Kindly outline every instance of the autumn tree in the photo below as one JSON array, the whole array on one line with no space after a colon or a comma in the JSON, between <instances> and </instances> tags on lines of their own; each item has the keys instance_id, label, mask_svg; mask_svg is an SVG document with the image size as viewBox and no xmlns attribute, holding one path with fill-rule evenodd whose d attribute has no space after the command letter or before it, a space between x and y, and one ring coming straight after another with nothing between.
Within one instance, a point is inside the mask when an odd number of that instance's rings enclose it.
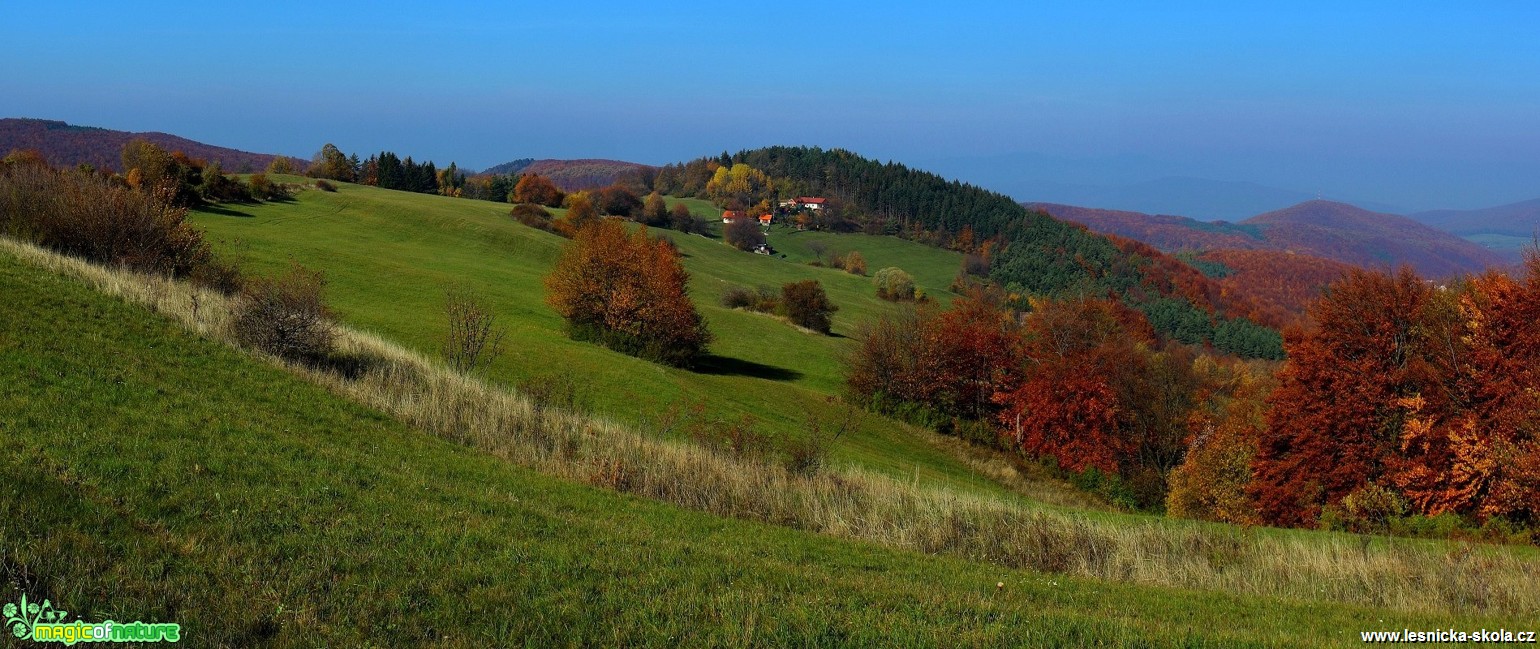
<instances>
[{"instance_id":1,"label":"autumn tree","mask_svg":"<svg viewBox=\"0 0 1540 649\"><path fill-rule=\"evenodd\" d=\"M624 186L616 184L598 190L593 197L597 207L602 214L630 218L640 215L644 206L642 200Z\"/></svg>"},{"instance_id":2,"label":"autumn tree","mask_svg":"<svg viewBox=\"0 0 1540 649\"><path fill-rule=\"evenodd\" d=\"M658 192L654 191L646 196L643 202L640 221L646 225L653 227L668 227L670 223L670 213L666 202Z\"/></svg>"},{"instance_id":3,"label":"autumn tree","mask_svg":"<svg viewBox=\"0 0 1540 649\"><path fill-rule=\"evenodd\" d=\"M1289 360L1279 375L1279 386L1269 400L1268 426L1260 441L1252 490L1264 519L1272 524L1313 525L1326 505L1337 503L1354 491L1384 478L1388 463L1398 451L1409 408L1420 397L1441 402L1446 398L1438 384L1435 367L1429 363L1427 331L1421 326L1435 300L1434 289L1405 267L1394 274L1354 270L1332 287L1311 311L1314 329L1295 336L1288 348Z\"/></svg>"},{"instance_id":4,"label":"autumn tree","mask_svg":"<svg viewBox=\"0 0 1540 649\"><path fill-rule=\"evenodd\" d=\"M567 210L565 214L553 222L555 231L565 236L571 237L579 230L599 220L598 212L587 192L576 192L565 197L564 204Z\"/></svg>"},{"instance_id":5,"label":"autumn tree","mask_svg":"<svg viewBox=\"0 0 1540 649\"><path fill-rule=\"evenodd\" d=\"M857 333L858 346L847 361L847 380L854 394L880 410L925 410L939 417L928 422L947 429L955 429L959 421L987 421L998 409L994 394L1012 389L1019 380L1021 367L1020 342L1014 317L1000 304L997 296L976 292L954 301L952 308L942 312L925 306L885 315L859 326Z\"/></svg>"},{"instance_id":6,"label":"autumn tree","mask_svg":"<svg viewBox=\"0 0 1540 649\"><path fill-rule=\"evenodd\" d=\"M346 182L355 182L357 178L357 170L353 165L352 161L333 144L327 142L320 151L316 153L307 171L308 175L315 178L321 178Z\"/></svg>"},{"instance_id":7,"label":"autumn tree","mask_svg":"<svg viewBox=\"0 0 1540 649\"><path fill-rule=\"evenodd\" d=\"M770 178L763 172L748 165L739 163L729 166L721 166L716 169L710 181L706 182L705 191L709 197L724 202L735 202L745 207L764 197L764 193L771 188Z\"/></svg>"},{"instance_id":8,"label":"autumn tree","mask_svg":"<svg viewBox=\"0 0 1540 649\"><path fill-rule=\"evenodd\" d=\"M695 231L697 228L697 221L691 213L687 205L683 203L677 203L669 209L669 216L670 226L674 229L686 233Z\"/></svg>"},{"instance_id":9,"label":"autumn tree","mask_svg":"<svg viewBox=\"0 0 1540 649\"><path fill-rule=\"evenodd\" d=\"M650 238L642 228L630 233L620 221L595 221L579 228L545 280L548 303L566 320L570 334L576 339L594 341L621 352L677 366L690 366L704 354L711 337L704 321L686 294L687 276L678 251L667 240Z\"/></svg>"},{"instance_id":10,"label":"autumn tree","mask_svg":"<svg viewBox=\"0 0 1540 649\"><path fill-rule=\"evenodd\" d=\"M1105 473L1119 473L1126 458L1138 452L1138 442L1130 435L1122 387L1125 372L1143 372L1145 361L1139 346L1153 343L1151 328L1138 314L1109 300L1084 297L1059 300L1036 300L1024 327L1025 376L1018 387L995 395L1002 408L997 420L1017 448L1029 456L1053 458L1061 468L1075 472L1095 468Z\"/></svg>"},{"instance_id":11,"label":"autumn tree","mask_svg":"<svg viewBox=\"0 0 1540 649\"><path fill-rule=\"evenodd\" d=\"M549 207L558 207L562 205L564 194L547 178L533 174L522 175L513 190L513 202L522 203L532 203Z\"/></svg>"},{"instance_id":12,"label":"autumn tree","mask_svg":"<svg viewBox=\"0 0 1540 649\"><path fill-rule=\"evenodd\" d=\"M1274 386L1270 370L1254 362L1222 364L1205 355L1194 362L1194 372L1202 386L1195 397L1200 405L1189 418L1191 434L1183 461L1170 475L1166 504L1168 514L1177 517L1253 525L1261 522L1248 491L1259 438L1266 426L1266 398Z\"/></svg>"},{"instance_id":13,"label":"autumn tree","mask_svg":"<svg viewBox=\"0 0 1540 649\"><path fill-rule=\"evenodd\" d=\"M865 275L867 271L867 265L865 260L859 251L852 251L843 257L841 265L846 272L857 275Z\"/></svg>"}]
</instances>

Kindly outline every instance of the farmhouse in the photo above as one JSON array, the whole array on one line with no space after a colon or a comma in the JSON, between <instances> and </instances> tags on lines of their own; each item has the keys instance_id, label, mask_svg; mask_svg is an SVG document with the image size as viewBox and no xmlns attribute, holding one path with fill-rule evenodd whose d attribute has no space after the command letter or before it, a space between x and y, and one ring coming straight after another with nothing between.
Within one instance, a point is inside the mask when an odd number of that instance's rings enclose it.
<instances>
[{"instance_id":1,"label":"farmhouse","mask_svg":"<svg viewBox=\"0 0 1540 649\"><path fill-rule=\"evenodd\" d=\"M759 216L758 219L761 226L765 227L769 227L772 223L773 217L771 214L766 213Z\"/></svg>"},{"instance_id":2,"label":"farmhouse","mask_svg":"<svg viewBox=\"0 0 1540 649\"><path fill-rule=\"evenodd\" d=\"M722 215L722 223L726 224L730 224L738 219L747 218L747 214L745 211L737 210L725 210Z\"/></svg>"},{"instance_id":3,"label":"farmhouse","mask_svg":"<svg viewBox=\"0 0 1540 649\"><path fill-rule=\"evenodd\" d=\"M823 208L827 200L822 197L798 197L794 199L796 205L799 209L818 210Z\"/></svg>"}]
</instances>

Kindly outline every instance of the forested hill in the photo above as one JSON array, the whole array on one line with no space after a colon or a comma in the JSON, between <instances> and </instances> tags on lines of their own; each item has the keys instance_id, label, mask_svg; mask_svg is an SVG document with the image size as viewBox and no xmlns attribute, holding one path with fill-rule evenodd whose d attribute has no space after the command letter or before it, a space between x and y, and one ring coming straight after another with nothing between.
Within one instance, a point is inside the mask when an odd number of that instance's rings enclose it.
<instances>
[{"instance_id":1,"label":"forested hill","mask_svg":"<svg viewBox=\"0 0 1540 649\"><path fill-rule=\"evenodd\" d=\"M99 169L121 171L121 156L124 145L131 140L144 139L168 151L181 152L192 158L210 162L219 161L226 172L247 172L264 170L275 156L271 154L255 153L211 145L164 133L154 132L137 133L68 124L61 121L7 118L0 120L0 157L14 150L35 150L50 164L61 167L71 167L81 164L89 164ZM303 160L294 160L295 164L303 167Z\"/></svg>"},{"instance_id":2,"label":"forested hill","mask_svg":"<svg viewBox=\"0 0 1540 649\"><path fill-rule=\"evenodd\" d=\"M1223 350L1254 357L1282 357L1280 334L1246 318L1257 311L1245 297L1224 296L1216 283L1182 261L1134 241L1103 236L1016 203L1008 196L892 162L884 163L847 151L804 147L770 147L665 166L659 170L653 186L665 193L702 196L747 207L763 197L820 196L830 198L832 216L824 216L826 226L896 234L981 255L988 260L987 275L1011 292L1026 295L1056 295L1074 291L1116 295L1147 314L1157 329L1186 343L1208 342ZM729 168L733 180L712 182L721 167ZM756 185L754 173L736 168L741 164L764 175L763 188Z\"/></svg>"}]
</instances>

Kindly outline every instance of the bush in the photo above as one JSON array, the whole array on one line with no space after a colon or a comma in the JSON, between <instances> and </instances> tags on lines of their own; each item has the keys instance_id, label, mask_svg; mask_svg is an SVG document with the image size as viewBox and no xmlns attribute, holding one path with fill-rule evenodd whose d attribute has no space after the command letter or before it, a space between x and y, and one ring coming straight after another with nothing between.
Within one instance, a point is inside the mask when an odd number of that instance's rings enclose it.
<instances>
[{"instance_id":1,"label":"bush","mask_svg":"<svg viewBox=\"0 0 1540 649\"><path fill-rule=\"evenodd\" d=\"M687 276L678 251L669 241L651 238L640 228L630 234L622 223L614 220L592 222L578 230L545 280L548 303L566 320L570 335L579 340L592 340L618 351L677 366L691 366L704 354L711 337L704 321L686 293Z\"/></svg>"},{"instance_id":2,"label":"bush","mask_svg":"<svg viewBox=\"0 0 1540 649\"><path fill-rule=\"evenodd\" d=\"M280 184L272 182L265 174L258 173L250 176L248 180L251 195L258 200L267 201L284 200L291 197L288 188Z\"/></svg>"},{"instance_id":3,"label":"bush","mask_svg":"<svg viewBox=\"0 0 1540 649\"><path fill-rule=\"evenodd\" d=\"M1323 506L1320 523L1321 528L1358 533L1389 533L1393 521L1406 515L1409 509L1407 501L1397 493L1380 485L1371 482L1346 495L1340 503Z\"/></svg>"},{"instance_id":4,"label":"bush","mask_svg":"<svg viewBox=\"0 0 1540 649\"><path fill-rule=\"evenodd\" d=\"M516 221L524 225L549 232L553 231L552 216L550 212L540 205L529 203L522 203L513 207L510 214Z\"/></svg>"},{"instance_id":5,"label":"bush","mask_svg":"<svg viewBox=\"0 0 1540 649\"><path fill-rule=\"evenodd\" d=\"M781 308L785 316L795 324L825 334L830 332L832 313L839 309L829 300L821 284L815 279L786 284L782 287Z\"/></svg>"},{"instance_id":6,"label":"bush","mask_svg":"<svg viewBox=\"0 0 1540 649\"><path fill-rule=\"evenodd\" d=\"M862 255L857 251L852 251L842 259L841 266L847 273L858 275L865 275L867 271L867 264Z\"/></svg>"},{"instance_id":7,"label":"bush","mask_svg":"<svg viewBox=\"0 0 1540 649\"><path fill-rule=\"evenodd\" d=\"M740 459L757 459L767 454L771 447L770 438L758 430L752 417L746 414L735 421L707 421L700 419L694 420L688 428L688 435L698 444Z\"/></svg>"},{"instance_id":8,"label":"bush","mask_svg":"<svg viewBox=\"0 0 1540 649\"><path fill-rule=\"evenodd\" d=\"M337 188L334 184L325 179L319 179L315 181L314 186L318 189L325 192L336 192Z\"/></svg>"},{"instance_id":9,"label":"bush","mask_svg":"<svg viewBox=\"0 0 1540 649\"><path fill-rule=\"evenodd\" d=\"M895 301L907 301L915 299L916 294L914 280L907 272L895 267L889 267L878 271L874 277L877 295L883 299Z\"/></svg>"},{"instance_id":10,"label":"bush","mask_svg":"<svg viewBox=\"0 0 1540 649\"><path fill-rule=\"evenodd\" d=\"M241 292L244 286L244 277L236 265L211 256L207 262L194 269L189 276L190 280L197 285L217 291L225 295L233 295Z\"/></svg>"},{"instance_id":11,"label":"bush","mask_svg":"<svg viewBox=\"0 0 1540 649\"><path fill-rule=\"evenodd\" d=\"M780 301L778 295L767 287L761 287L757 290L753 290L743 287L731 287L724 294L721 303L724 307L737 309L742 308L765 313L773 313L778 309Z\"/></svg>"},{"instance_id":12,"label":"bush","mask_svg":"<svg viewBox=\"0 0 1540 649\"><path fill-rule=\"evenodd\" d=\"M249 282L243 290L232 319L233 337L241 344L285 359L315 363L327 358L332 350L334 332L330 312L323 300L324 279L320 273L295 264L285 273L275 278L258 278Z\"/></svg>"},{"instance_id":13,"label":"bush","mask_svg":"<svg viewBox=\"0 0 1540 649\"><path fill-rule=\"evenodd\" d=\"M16 237L65 253L101 263L124 265L140 271L186 277L213 259L201 233L185 221L186 209L173 206L149 194L116 185L102 176L76 171L56 171L40 164L0 164L0 233Z\"/></svg>"},{"instance_id":14,"label":"bush","mask_svg":"<svg viewBox=\"0 0 1540 649\"><path fill-rule=\"evenodd\" d=\"M754 250L766 243L766 237L755 218L741 217L728 224L724 230L724 238L728 244L744 251Z\"/></svg>"}]
</instances>

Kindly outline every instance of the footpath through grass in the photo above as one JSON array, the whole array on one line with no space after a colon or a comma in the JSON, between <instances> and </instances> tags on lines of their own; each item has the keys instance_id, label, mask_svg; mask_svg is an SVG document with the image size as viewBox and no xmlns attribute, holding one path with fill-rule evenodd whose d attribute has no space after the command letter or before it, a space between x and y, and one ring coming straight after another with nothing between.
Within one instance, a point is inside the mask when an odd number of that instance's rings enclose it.
<instances>
[{"instance_id":1,"label":"footpath through grass","mask_svg":"<svg viewBox=\"0 0 1540 649\"><path fill-rule=\"evenodd\" d=\"M1357 630L1515 625L1513 621L1414 616L1365 608L1102 583L932 557L700 514L533 474L486 455L430 437L145 311L0 256L0 524L0 588L5 601L46 599L86 620L178 622L188 646L781 646L1253 646L1358 644Z\"/></svg>"}]
</instances>

